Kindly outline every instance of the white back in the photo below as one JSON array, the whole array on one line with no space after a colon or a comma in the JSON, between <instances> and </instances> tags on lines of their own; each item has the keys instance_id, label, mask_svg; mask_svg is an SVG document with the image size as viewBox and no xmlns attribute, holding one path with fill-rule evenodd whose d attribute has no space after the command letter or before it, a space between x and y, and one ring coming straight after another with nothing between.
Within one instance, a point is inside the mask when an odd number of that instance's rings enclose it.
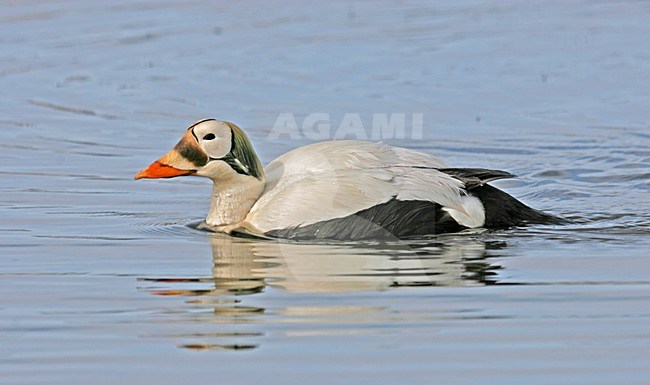
<instances>
[{"instance_id":1,"label":"white back","mask_svg":"<svg viewBox=\"0 0 650 385\"><path fill-rule=\"evenodd\" d=\"M352 141L345 140L317 143L296 149L277 158L265 168L267 183L262 195L252 208L242 225L261 232L310 224L335 218L341 218L396 198L400 200L428 200L461 212L468 211L463 207L464 187L463 182L432 168L445 168L444 162L431 155L379 143Z\"/></svg>"}]
</instances>

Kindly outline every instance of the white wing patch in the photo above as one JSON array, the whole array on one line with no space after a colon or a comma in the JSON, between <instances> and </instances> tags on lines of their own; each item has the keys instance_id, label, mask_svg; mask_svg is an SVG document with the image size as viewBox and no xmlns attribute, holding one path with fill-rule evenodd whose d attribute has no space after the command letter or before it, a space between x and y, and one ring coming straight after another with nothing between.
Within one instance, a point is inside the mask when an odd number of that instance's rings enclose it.
<instances>
[{"instance_id":1,"label":"white wing patch","mask_svg":"<svg viewBox=\"0 0 650 385\"><path fill-rule=\"evenodd\" d=\"M468 195L461 197L463 211L448 207L443 207L444 210L458 223L463 226L470 228L475 228L482 227L485 223L485 210L481 201L476 197Z\"/></svg>"},{"instance_id":2,"label":"white wing patch","mask_svg":"<svg viewBox=\"0 0 650 385\"><path fill-rule=\"evenodd\" d=\"M392 199L394 192L386 187L391 185L392 176L389 171L378 169L373 169L362 172L356 171L321 172L295 177L273 189L272 193L264 194L253 207L245 220L261 232L310 224L334 218L343 217Z\"/></svg>"},{"instance_id":3,"label":"white wing patch","mask_svg":"<svg viewBox=\"0 0 650 385\"><path fill-rule=\"evenodd\" d=\"M314 144L291 151L271 162L265 169L267 183L265 191L250 211L243 225L261 232L309 224L347 216L393 199L406 200L427 200L441 204L455 220L466 227L481 227L484 221L484 212L478 199L467 195L462 182L434 168L447 167L443 162L431 155L377 143L349 141L334 141Z\"/></svg>"}]
</instances>

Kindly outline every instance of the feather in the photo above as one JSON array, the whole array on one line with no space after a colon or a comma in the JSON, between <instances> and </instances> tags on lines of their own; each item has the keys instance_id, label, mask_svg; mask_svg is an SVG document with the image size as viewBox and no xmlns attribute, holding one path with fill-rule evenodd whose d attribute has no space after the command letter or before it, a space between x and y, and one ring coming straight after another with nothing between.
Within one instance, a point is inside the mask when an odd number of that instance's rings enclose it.
<instances>
[{"instance_id":1,"label":"feather","mask_svg":"<svg viewBox=\"0 0 650 385\"><path fill-rule=\"evenodd\" d=\"M519 201L505 192L489 185L483 185L472 190L471 193L479 199L485 208L485 222L484 226L490 228L505 228L509 227L535 223L558 224L566 223L566 220L534 209Z\"/></svg>"},{"instance_id":2,"label":"feather","mask_svg":"<svg viewBox=\"0 0 650 385\"><path fill-rule=\"evenodd\" d=\"M441 168L438 170L456 178L464 183L467 190L470 190L475 187L480 186L491 181L516 177L517 176L505 171L476 168Z\"/></svg>"},{"instance_id":3,"label":"feather","mask_svg":"<svg viewBox=\"0 0 650 385\"><path fill-rule=\"evenodd\" d=\"M462 181L435 168L446 167L442 161L430 155L377 143L349 141L335 141L318 143L294 150L280 157L266 167L267 184L265 191L253 207L245 220L246 224L263 232L308 225L350 215L388 202L393 199L400 201L425 201L437 203L442 207L450 208L470 216L463 204L463 198L466 194ZM477 218L470 223L480 222L483 218Z\"/></svg>"},{"instance_id":4,"label":"feather","mask_svg":"<svg viewBox=\"0 0 650 385\"><path fill-rule=\"evenodd\" d=\"M265 235L281 238L296 239L324 239L347 240L370 239L382 239L386 240L422 236L440 233L460 231L465 228L457 223L454 219L443 210L441 205L428 201L402 201L393 199L388 202L373 207L347 216L307 225L269 231Z\"/></svg>"},{"instance_id":5,"label":"feather","mask_svg":"<svg viewBox=\"0 0 650 385\"><path fill-rule=\"evenodd\" d=\"M259 160L249 139L242 129L236 125L230 122L224 122L229 126L232 131L232 140L230 153L223 159L228 163L231 160L233 168L237 170L238 168L246 174L261 179L263 175L263 168Z\"/></svg>"}]
</instances>

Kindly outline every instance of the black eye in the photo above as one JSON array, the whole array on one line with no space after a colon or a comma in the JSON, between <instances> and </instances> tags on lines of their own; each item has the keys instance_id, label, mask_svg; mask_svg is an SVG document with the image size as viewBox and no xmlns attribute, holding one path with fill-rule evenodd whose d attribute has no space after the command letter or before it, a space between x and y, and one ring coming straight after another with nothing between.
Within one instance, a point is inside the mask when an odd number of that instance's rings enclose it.
<instances>
[{"instance_id":1,"label":"black eye","mask_svg":"<svg viewBox=\"0 0 650 385\"><path fill-rule=\"evenodd\" d=\"M212 133L210 133L206 135L203 138L203 140L211 140L215 139L215 135Z\"/></svg>"}]
</instances>

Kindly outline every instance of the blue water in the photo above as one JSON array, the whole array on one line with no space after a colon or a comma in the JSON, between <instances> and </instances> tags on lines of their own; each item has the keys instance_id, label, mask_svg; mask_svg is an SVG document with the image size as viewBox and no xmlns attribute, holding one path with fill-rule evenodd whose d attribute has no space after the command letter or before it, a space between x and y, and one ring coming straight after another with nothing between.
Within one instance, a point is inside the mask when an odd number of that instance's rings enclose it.
<instances>
[{"instance_id":1,"label":"blue water","mask_svg":"<svg viewBox=\"0 0 650 385\"><path fill-rule=\"evenodd\" d=\"M647 384L650 377L650 170L649 3L628 1L523 3L478 1L442 2L261 2L245 4L148 0L99 4L77 1L6 2L0 5L0 192L0 384L235 383ZM451 234L424 241L383 243L301 244L235 239L196 230L190 226L205 217L211 185L200 178L134 182L133 174L172 148L190 123L206 116L230 120L245 128L264 163L311 140L301 131L298 138L272 135L282 113L292 115L299 126L310 113L329 113L332 136L347 114L355 114L370 137L373 114L423 114L423 136L386 137L386 142L435 154L456 167L481 167L508 170L520 178L494 183L532 206L572 219L573 224Z\"/></svg>"}]
</instances>

